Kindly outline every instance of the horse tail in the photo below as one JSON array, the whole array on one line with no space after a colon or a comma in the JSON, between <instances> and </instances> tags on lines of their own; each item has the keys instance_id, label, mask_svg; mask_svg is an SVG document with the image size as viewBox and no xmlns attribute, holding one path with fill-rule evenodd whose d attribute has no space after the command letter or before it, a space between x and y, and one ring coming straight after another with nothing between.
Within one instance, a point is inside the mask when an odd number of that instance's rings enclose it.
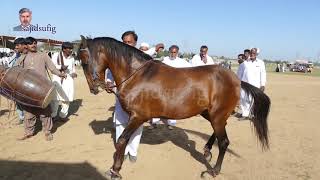
<instances>
[{"instance_id":1,"label":"horse tail","mask_svg":"<svg viewBox=\"0 0 320 180\"><path fill-rule=\"evenodd\" d=\"M258 88L246 82L242 81L241 82L241 88L245 91L246 95L250 95L253 99L253 103L251 104L251 108L250 113L252 116L252 121L254 125L255 129L255 132L262 146L262 149L269 149L268 127L267 120L270 108L271 102L269 97L262 91Z\"/></svg>"}]
</instances>

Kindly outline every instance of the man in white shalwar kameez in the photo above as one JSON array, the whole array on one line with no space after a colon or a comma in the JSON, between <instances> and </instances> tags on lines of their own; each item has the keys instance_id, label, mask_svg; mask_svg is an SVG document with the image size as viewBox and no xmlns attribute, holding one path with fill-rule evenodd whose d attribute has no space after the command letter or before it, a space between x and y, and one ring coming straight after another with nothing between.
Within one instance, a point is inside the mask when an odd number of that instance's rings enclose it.
<instances>
[{"instance_id":1,"label":"man in white shalwar kameez","mask_svg":"<svg viewBox=\"0 0 320 180\"><path fill-rule=\"evenodd\" d=\"M191 60L191 64L193 67L198 66L211 65L215 64L215 63L212 58L208 55L208 47L205 45L204 45L200 47L200 53L193 56L193 58Z\"/></svg>"},{"instance_id":2,"label":"man in white shalwar kameez","mask_svg":"<svg viewBox=\"0 0 320 180\"><path fill-rule=\"evenodd\" d=\"M192 67L190 63L185 60L178 57L179 51L179 47L176 45L172 45L169 49L169 57L165 57L162 63L169 65L169 66L177 68ZM150 126L149 129L151 129L155 128L157 123L161 120L167 123L168 128L171 130L174 129L171 127L176 125L176 120L172 119L167 119L153 118Z\"/></svg>"},{"instance_id":3,"label":"man in white shalwar kameez","mask_svg":"<svg viewBox=\"0 0 320 180\"><path fill-rule=\"evenodd\" d=\"M117 97L116 98L115 109L113 119L115 125L116 133L116 142L117 142L120 136L126 127L127 127L129 119L129 115L124 111ZM129 160L134 163L137 159L138 148L139 146L142 133L143 129L143 125L141 125L132 135L130 138L125 150L125 158L129 157ZM127 31L121 37L123 42L131 46L135 47L137 42L138 38L137 34L133 31ZM107 69L106 72L106 78L107 86L109 87L115 84L111 71ZM151 56L158 51L162 48L163 48L163 44L156 49L155 50L156 52L152 51L151 50L149 56ZM116 92L116 89L113 90Z\"/></svg>"},{"instance_id":4,"label":"man in white shalwar kameez","mask_svg":"<svg viewBox=\"0 0 320 180\"><path fill-rule=\"evenodd\" d=\"M245 61L241 64L243 69L243 74L241 74L241 80L250 84L264 91L266 82L266 73L265 66L264 62L256 57L257 56L256 51L252 50L250 54L250 61ZM253 102L252 97L248 95L241 89L240 96L240 106L242 111L242 115L241 119L245 120L250 118L250 111L251 105Z\"/></svg>"},{"instance_id":5,"label":"man in white shalwar kameez","mask_svg":"<svg viewBox=\"0 0 320 180\"><path fill-rule=\"evenodd\" d=\"M53 100L51 104L52 112L52 117L55 119L63 119L67 117L69 109L70 102L72 102L74 98L74 81L73 79L77 76L75 72L75 61L72 55L73 44L72 46L72 44L68 42L64 42L62 45L62 51L58 53L53 54L52 59L52 60L55 65L57 69L66 73L67 77L65 79L61 79L59 76L53 75L52 76L52 80L54 84L56 87L56 95L57 93L56 99ZM59 104L61 104L61 110L58 115L58 112Z\"/></svg>"}]
</instances>

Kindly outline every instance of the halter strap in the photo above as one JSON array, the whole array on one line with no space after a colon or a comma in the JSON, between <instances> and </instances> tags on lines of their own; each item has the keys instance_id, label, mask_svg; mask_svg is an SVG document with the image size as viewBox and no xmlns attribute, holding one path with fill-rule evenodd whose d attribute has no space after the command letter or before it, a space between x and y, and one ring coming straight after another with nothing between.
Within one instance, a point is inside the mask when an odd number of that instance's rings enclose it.
<instances>
[{"instance_id":1,"label":"halter strap","mask_svg":"<svg viewBox=\"0 0 320 180\"><path fill-rule=\"evenodd\" d=\"M117 87L117 88L121 86L121 85L127 81L132 77L144 67L152 60L148 60L150 61L147 61L137 69L124 80L118 85L114 85L109 88L112 88Z\"/></svg>"}]
</instances>

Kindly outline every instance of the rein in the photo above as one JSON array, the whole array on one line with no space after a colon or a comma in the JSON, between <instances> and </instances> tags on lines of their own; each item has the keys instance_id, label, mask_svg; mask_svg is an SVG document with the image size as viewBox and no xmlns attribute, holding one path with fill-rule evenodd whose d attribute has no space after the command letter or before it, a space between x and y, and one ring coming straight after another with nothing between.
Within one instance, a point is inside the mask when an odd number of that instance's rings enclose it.
<instances>
[{"instance_id":1,"label":"rein","mask_svg":"<svg viewBox=\"0 0 320 180\"><path fill-rule=\"evenodd\" d=\"M147 61L137 69L124 80L118 85L114 85L108 88L111 88L109 89L116 87L118 88L119 87L124 83L127 81L137 73L151 61L150 59L149 61Z\"/></svg>"}]
</instances>

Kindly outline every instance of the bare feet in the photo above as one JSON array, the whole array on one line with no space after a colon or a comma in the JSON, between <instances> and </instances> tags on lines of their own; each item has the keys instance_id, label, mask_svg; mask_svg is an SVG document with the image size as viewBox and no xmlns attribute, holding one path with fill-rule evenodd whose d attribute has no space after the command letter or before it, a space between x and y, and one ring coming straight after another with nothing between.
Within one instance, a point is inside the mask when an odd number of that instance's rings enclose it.
<instances>
[{"instance_id":1,"label":"bare feet","mask_svg":"<svg viewBox=\"0 0 320 180\"><path fill-rule=\"evenodd\" d=\"M26 134L21 137L17 138L17 140L22 141L30 138L34 135L28 135Z\"/></svg>"}]
</instances>

